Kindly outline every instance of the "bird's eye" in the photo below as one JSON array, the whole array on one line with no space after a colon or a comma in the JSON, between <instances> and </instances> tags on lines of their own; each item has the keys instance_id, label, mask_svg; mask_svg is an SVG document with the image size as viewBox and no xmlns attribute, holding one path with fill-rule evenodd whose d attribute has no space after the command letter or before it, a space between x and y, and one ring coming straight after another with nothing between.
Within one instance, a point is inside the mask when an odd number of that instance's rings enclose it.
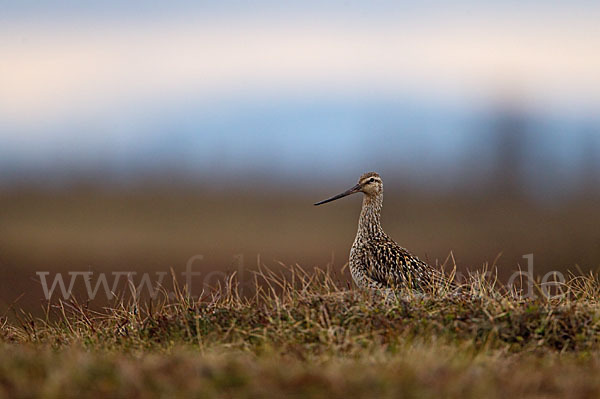
<instances>
[{"instance_id":1,"label":"bird's eye","mask_svg":"<svg viewBox=\"0 0 600 399\"><path fill-rule=\"evenodd\" d=\"M369 184L370 183L374 182L374 178L372 178L369 180Z\"/></svg>"}]
</instances>

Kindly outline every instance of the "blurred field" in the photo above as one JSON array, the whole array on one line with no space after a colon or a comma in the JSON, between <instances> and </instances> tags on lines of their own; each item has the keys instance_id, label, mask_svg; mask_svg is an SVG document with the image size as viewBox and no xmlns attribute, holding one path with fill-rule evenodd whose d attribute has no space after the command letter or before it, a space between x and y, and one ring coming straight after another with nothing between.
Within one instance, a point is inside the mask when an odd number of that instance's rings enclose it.
<instances>
[{"instance_id":1,"label":"blurred field","mask_svg":"<svg viewBox=\"0 0 600 399\"><path fill-rule=\"evenodd\" d=\"M316 209L311 203L347 188L343 182L336 186L314 188L305 192L278 191L271 187L254 187L235 190L208 191L179 185L142 185L126 188L103 188L95 186L73 186L67 189L11 189L0 194L0 278L2 285L0 300L3 309L23 293L18 305L30 310L39 309L42 290L35 272L99 271L182 271L190 257L201 253L205 260L194 264L194 269L207 273L217 270L234 271L242 267L254 271L259 263L278 269L278 261L310 267L331 264L334 270L340 270L347 260L348 252L354 237L361 199L358 195ZM432 263L443 263L452 250L459 271L479 269L502 253L496 263L503 279L525 264L523 254L534 253L535 275L542 275L549 270L591 270L600 267L600 208L594 196L574 196L569 199L545 204L520 196L502 197L481 191L437 194L407 188L401 192L387 188L382 225L399 243ZM402 187L391 182L390 187Z\"/></svg>"},{"instance_id":2,"label":"blurred field","mask_svg":"<svg viewBox=\"0 0 600 399\"><path fill-rule=\"evenodd\" d=\"M198 350L178 348L159 353L121 354L114 352L89 352L79 348L57 351L8 346L1 347L0 373L5 377L0 386L0 397L95 398L100 396L122 398L164 397L241 398L348 398L398 397L413 398L505 398L510 396L522 398L596 398L600 391L597 375L600 370L599 355L557 354L511 354L501 350L474 351L470 348L410 343L397 349L393 354L385 353L362 357L358 359L340 358L306 361L288 355L256 356L242 351L229 353L213 352L203 355Z\"/></svg>"}]
</instances>

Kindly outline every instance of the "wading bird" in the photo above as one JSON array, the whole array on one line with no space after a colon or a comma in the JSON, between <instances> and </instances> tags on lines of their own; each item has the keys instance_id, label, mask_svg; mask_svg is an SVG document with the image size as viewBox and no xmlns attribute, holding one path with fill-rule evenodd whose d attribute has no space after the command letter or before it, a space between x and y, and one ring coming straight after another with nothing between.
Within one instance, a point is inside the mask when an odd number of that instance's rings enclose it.
<instances>
[{"instance_id":1,"label":"wading bird","mask_svg":"<svg viewBox=\"0 0 600 399\"><path fill-rule=\"evenodd\" d=\"M370 172L362 175L355 186L340 194L314 204L319 205L326 203L360 192L364 194L358 226L358 231L350 252L349 265L352 277L356 284L363 289L385 292L401 288L406 288L419 292L424 292L426 288L432 286L437 282L443 281L444 276L441 270L436 269L422 261L400 246L385 233L380 224L380 216L383 204L383 183L381 178L376 172Z\"/></svg>"}]
</instances>

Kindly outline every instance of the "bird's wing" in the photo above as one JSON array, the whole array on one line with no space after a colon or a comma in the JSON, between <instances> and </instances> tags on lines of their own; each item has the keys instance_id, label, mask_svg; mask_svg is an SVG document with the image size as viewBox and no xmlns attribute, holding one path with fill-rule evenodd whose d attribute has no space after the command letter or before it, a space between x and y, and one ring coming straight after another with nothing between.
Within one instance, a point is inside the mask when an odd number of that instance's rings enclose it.
<instances>
[{"instance_id":1,"label":"bird's wing","mask_svg":"<svg viewBox=\"0 0 600 399\"><path fill-rule=\"evenodd\" d=\"M409 252L387 237L377 240L371 248L370 265L368 272L368 277L380 284L386 287L397 287L403 285L413 289L418 289L423 288L430 284L434 279L441 278L441 271L433 268L413 255Z\"/></svg>"}]
</instances>

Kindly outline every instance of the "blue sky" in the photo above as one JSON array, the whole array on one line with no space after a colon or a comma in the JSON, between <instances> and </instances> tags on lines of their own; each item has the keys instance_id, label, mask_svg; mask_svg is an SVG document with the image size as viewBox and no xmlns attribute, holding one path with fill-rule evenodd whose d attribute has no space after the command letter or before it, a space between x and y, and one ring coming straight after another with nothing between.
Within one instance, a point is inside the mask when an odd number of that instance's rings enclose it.
<instances>
[{"instance_id":1,"label":"blue sky","mask_svg":"<svg viewBox=\"0 0 600 399\"><path fill-rule=\"evenodd\" d=\"M278 2L106 1L0 1L0 46L5 56L0 64L0 159L5 171L45 174L51 167L72 169L101 168L107 173L132 174L145 169L177 168L195 173L220 171L234 175L250 170L271 171L298 177L317 168L340 175L364 168L411 168L434 175L440 171L458 173L460 160L481 149L481 131L493 110L508 102L530 114L537 125L546 131L544 150L566 165L577 164L579 133L597 124L600 105L600 6L593 2L574 2L549 5L544 2L454 2L451 7L444 2L305 2L293 4Z\"/></svg>"}]
</instances>

